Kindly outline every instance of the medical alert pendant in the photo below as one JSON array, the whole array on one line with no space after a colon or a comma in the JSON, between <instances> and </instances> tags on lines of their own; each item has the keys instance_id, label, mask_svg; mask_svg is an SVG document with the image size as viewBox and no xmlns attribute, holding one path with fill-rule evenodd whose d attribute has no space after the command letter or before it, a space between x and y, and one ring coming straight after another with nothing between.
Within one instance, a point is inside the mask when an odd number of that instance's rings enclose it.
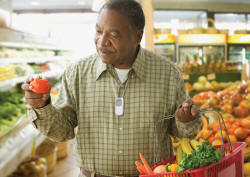
<instances>
[{"instance_id":1,"label":"medical alert pendant","mask_svg":"<svg viewBox=\"0 0 250 177\"><path fill-rule=\"evenodd\" d=\"M117 97L115 101L115 114L118 116L122 116L124 112L124 101L123 97Z\"/></svg>"}]
</instances>

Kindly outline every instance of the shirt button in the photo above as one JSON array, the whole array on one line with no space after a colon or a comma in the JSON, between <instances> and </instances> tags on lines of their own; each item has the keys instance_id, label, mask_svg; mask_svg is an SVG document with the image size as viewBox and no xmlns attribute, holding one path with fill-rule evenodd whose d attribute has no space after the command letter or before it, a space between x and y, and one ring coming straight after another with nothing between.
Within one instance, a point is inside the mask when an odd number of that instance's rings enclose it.
<instances>
[{"instance_id":1,"label":"shirt button","mask_svg":"<svg viewBox=\"0 0 250 177\"><path fill-rule=\"evenodd\" d=\"M121 127L118 129L121 131L124 129Z\"/></svg>"},{"instance_id":2,"label":"shirt button","mask_svg":"<svg viewBox=\"0 0 250 177\"><path fill-rule=\"evenodd\" d=\"M119 153L120 154L124 153L120 150Z\"/></svg>"}]
</instances>

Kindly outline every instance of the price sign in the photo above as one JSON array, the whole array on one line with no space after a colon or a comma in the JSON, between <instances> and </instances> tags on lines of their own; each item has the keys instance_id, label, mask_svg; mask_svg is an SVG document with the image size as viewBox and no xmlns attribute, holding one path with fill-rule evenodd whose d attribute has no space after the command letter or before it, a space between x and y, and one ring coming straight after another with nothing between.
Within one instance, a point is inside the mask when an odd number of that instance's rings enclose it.
<instances>
[{"instance_id":1,"label":"price sign","mask_svg":"<svg viewBox=\"0 0 250 177\"><path fill-rule=\"evenodd\" d=\"M183 79L185 80L189 80L190 76L186 74L183 74Z\"/></svg>"},{"instance_id":2,"label":"price sign","mask_svg":"<svg viewBox=\"0 0 250 177\"><path fill-rule=\"evenodd\" d=\"M215 73L212 73L207 75L208 80L215 80L216 78L216 77Z\"/></svg>"}]
</instances>

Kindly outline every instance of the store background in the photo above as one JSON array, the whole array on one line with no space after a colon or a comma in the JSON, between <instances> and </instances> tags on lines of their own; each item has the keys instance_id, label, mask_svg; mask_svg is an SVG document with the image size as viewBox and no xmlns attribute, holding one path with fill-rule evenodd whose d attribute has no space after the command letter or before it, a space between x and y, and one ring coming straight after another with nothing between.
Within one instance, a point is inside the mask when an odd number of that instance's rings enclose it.
<instances>
[{"instance_id":1,"label":"store background","mask_svg":"<svg viewBox=\"0 0 250 177\"><path fill-rule=\"evenodd\" d=\"M184 78L191 95L195 95L202 91L214 90L211 86L213 80L213 86L217 86L215 90L224 88L237 84L241 81L247 82L250 77L249 63L250 59L250 35L250 12L250 0L140 0L145 12L146 20L145 32L141 46L166 56L166 58L175 62L182 69ZM20 84L26 80L29 75L41 76L47 78L53 83L52 97L55 101L60 85L60 76L67 65L95 52L95 48L93 40L98 9L105 1L91 0L0 0L0 91L20 94ZM44 141L45 137L41 136L38 131L34 130L26 118L15 115L13 122L7 123L0 120L0 176L5 177L11 174L32 151L33 136L36 136L36 147ZM206 29L214 27L218 30L226 30L227 36L239 33L245 33L246 42L239 44L233 44L226 42L217 43L218 42L206 43L203 38L201 43L180 43L179 37L181 32L185 31ZM68 177L75 176L79 171L76 162L73 158L74 140L62 145L57 145L62 156L68 156L62 160L55 161L55 146L43 145L51 148L51 154L45 154L49 159L51 171L47 176L52 177L57 176ZM199 66L211 60L220 62L227 61L227 71L217 71L213 70L203 73L195 68L196 59ZM197 83L200 76L206 76L207 82L203 80L209 88L203 88ZM171 41L158 40L165 36L171 36ZM187 67L187 60L191 66L192 70ZM3 110L3 106L1 102L0 109Z\"/></svg>"}]
</instances>

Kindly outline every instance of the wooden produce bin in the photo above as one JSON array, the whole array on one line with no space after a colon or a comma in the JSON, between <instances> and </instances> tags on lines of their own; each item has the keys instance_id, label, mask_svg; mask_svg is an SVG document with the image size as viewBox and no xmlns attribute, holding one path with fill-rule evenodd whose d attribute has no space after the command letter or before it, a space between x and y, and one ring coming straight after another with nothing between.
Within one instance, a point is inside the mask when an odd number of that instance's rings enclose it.
<instances>
[{"instance_id":1,"label":"wooden produce bin","mask_svg":"<svg viewBox=\"0 0 250 177\"><path fill-rule=\"evenodd\" d=\"M52 172L55 167L57 159L57 151L58 149L55 143L49 139L48 138L41 144L40 144L36 150L36 155L42 157L46 158L47 162L47 173L48 173Z\"/></svg>"}]
</instances>

